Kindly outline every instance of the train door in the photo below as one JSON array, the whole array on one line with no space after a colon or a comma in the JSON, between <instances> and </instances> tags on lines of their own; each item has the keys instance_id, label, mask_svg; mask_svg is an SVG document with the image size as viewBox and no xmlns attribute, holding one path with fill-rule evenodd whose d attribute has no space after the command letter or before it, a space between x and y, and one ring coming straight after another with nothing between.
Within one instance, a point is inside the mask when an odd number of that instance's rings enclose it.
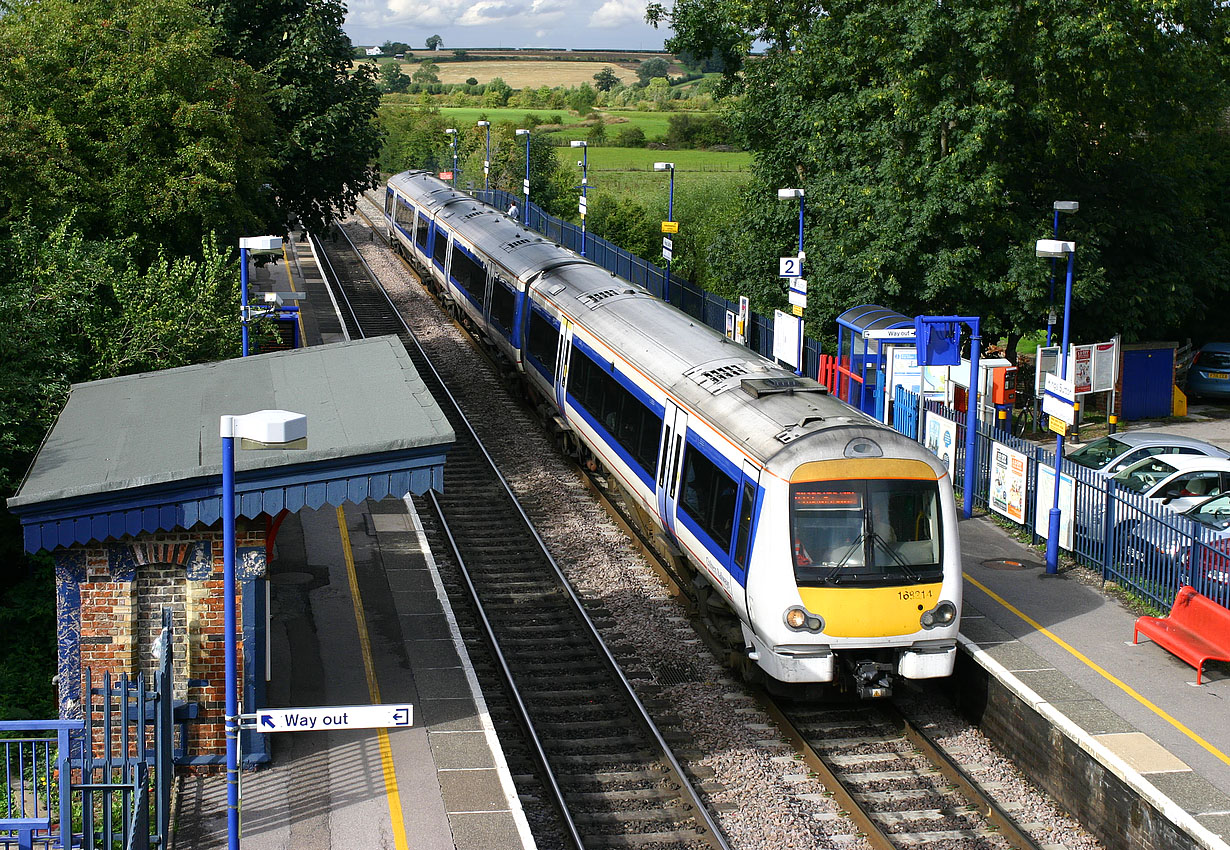
<instances>
[{"instance_id":1,"label":"train door","mask_svg":"<svg viewBox=\"0 0 1230 850\"><path fill-rule=\"evenodd\" d=\"M750 561L756 523L758 517L759 469L753 464L744 460L739 487L739 496L736 508L736 524L734 546L729 565L729 570L733 579L741 586L746 586L746 578Z\"/></svg>"},{"instance_id":2,"label":"train door","mask_svg":"<svg viewBox=\"0 0 1230 850\"><path fill-rule=\"evenodd\" d=\"M675 517L680 485L680 471L687 429L687 413L668 398L665 402L662 437L659 450L657 491L658 511L665 527L672 536L675 534Z\"/></svg>"},{"instance_id":3,"label":"train door","mask_svg":"<svg viewBox=\"0 0 1230 850\"><path fill-rule=\"evenodd\" d=\"M568 367L570 360L572 333L571 323L561 314L560 321L559 346L556 359L557 365L555 377L555 392L557 408L567 417L566 400Z\"/></svg>"},{"instance_id":4,"label":"train door","mask_svg":"<svg viewBox=\"0 0 1230 850\"><path fill-rule=\"evenodd\" d=\"M489 265L486 269L486 276L484 292L481 305L483 324L485 328L490 329L491 325L491 314L493 293L494 275L493 269Z\"/></svg>"}]
</instances>

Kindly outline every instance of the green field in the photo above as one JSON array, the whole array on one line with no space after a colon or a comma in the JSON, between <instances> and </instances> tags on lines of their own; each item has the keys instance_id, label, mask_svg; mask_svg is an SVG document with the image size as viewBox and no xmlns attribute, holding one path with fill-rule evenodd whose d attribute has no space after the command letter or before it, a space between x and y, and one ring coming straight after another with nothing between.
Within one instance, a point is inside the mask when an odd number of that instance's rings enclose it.
<instances>
[{"instance_id":1,"label":"green field","mask_svg":"<svg viewBox=\"0 0 1230 850\"><path fill-rule=\"evenodd\" d=\"M653 171L653 163L663 161L675 163L675 191L677 200L692 187L716 185L731 193L749 177L751 155L743 152L733 153L687 150L654 150L638 148L590 147L588 160L591 190L641 201L659 197L665 205L669 191L669 174Z\"/></svg>"},{"instance_id":2,"label":"green field","mask_svg":"<svg viewBox=\"0 0 1230 850\"><path fill-rule=\"evenodd\" d=\"M557 117L561 122L561 129L542 132L568 141L586 138L590 128L573 111L557 109L547 109L452 107L442 107L439 112L454 126L460 128L473 127L478 120L505 121L524 127L526 116L532 115L550 125ZM614 136L622 129L634 126L641 129L649 141L661 141L667 136L671 112L642 112L631 110L602 110L600 114L606 118L608 139ZM383 101L384 108L394 112L400 109L418 109L421 104L407 96L404 101L386 95Z\"/></svg>"}]
</instances>

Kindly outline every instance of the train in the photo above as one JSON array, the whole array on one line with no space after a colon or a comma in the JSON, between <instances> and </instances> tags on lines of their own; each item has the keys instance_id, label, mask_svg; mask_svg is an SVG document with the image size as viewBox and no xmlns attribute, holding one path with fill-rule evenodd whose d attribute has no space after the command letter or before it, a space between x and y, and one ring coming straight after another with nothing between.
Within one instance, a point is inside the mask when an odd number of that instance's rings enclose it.
<instances>
[{"instance_id":1,"label":"train","mask_svg":"<svg viewBox=\"0 0 1230 850\"><path fill-rule=\"evenodd\" d=\"M889 697L898 681L944 677L953 673L962 599L959 534L951 480L938 457L834 396L821 384L763 357L636 286L526 228L522 223L423 171L406 171L387 180L383 220L391 243L421 270L456 313L495 348L556 426L617 484L637 515L646 519L659 546L687 567L703 610L729 642L731 657L746 674L770 685L818 684L863 698Z\"/></svg>"}]
</instances>

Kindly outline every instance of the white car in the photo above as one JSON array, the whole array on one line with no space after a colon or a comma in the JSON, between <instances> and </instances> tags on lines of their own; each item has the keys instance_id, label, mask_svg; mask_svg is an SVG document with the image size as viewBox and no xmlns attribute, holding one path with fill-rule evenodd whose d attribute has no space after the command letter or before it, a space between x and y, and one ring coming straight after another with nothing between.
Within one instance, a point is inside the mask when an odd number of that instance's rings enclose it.
<instances>
[{"instance_id":1,"label":"white car","mask_svg":"<svg viewBox=\"0 0 1230 850\"><path fill-rule=\"evenodd\" d=\"M1181 512L1208 498L1230 490L1230 460L1196 455L1156 455L1137 462L1111 477L1116 486L1158 501L1172 510Z\"/></svg>"},{"instance_id":2,"label":"white car","mask_svg":"<svg viewBox=\"0 0 1230 850\"><path fill-rule=\"evenodd\" d=\"M1205 456L1217 458L1230 458L1230 452L1202 440L1150 430L1141 430L1101 437L1067 454L1067 459L1088 468L1099 471L1102 475L1111 476L1148 457L1159 455L1176 455Z\"/></svg>"}]
</instances>

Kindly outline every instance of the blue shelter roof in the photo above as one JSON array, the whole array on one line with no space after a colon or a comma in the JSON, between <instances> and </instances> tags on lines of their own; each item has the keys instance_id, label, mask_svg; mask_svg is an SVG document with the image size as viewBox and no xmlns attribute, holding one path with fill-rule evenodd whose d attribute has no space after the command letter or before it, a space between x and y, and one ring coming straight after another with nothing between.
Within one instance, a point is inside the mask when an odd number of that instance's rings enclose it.
<instances>
[{"instance_id":1,"label":"blue shelter roof","mask_svg":"<svg viewBox=\"0 0 1230 850\"><path fill-rule=\"evenodd\" d=\"M237 515L248 518L322 506L442 488L444 455L455 439L453 431L396 337L391 336L230 360L74 385L67 403L39 451L19 491L6 503L23 525L25 548L30 552L152 532L210 526L222 517L220 416L273 408L294 411L308 416L308 447L303 450L236 451Z\"/></svg>"},{"instance_id":2,"label":"blue shelter roof","mask_svg":"<svg viewBox=\"0 0 1230 850\"><path fill-rule=\"evenodd\" d=\"M837 319L838 324L851 330L860 335L867 330L880 330L904 327L913 327L914 320L890 309L877 305L862 305L845 310Z\"/></svg>"}]
</instances>

